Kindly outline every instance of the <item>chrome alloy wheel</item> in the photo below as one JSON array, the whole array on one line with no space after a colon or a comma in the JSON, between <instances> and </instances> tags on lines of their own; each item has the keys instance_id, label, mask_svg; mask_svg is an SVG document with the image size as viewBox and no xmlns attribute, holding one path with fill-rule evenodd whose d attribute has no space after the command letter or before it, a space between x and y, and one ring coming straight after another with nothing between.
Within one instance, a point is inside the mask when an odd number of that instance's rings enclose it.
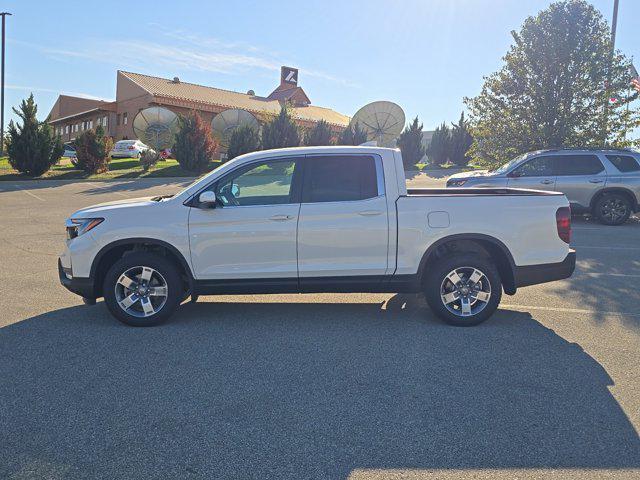
<instances>
[{"instance_id":1,"label":"chrome alloy wheel","mask_svg":"<svg viewBox=\"0 0 640 480\"><path fill-rule=\"evenodd\" d=\"M459 267L447 274L441 284L440 293L443 304L450 312L458 316L463 317L471 316L479 313L486 307L491 297L491 285L486 275L481 271L473 267Z\"/></svg>"},{"instance_id":2,"label":"chrome alloy wheel","mask_svg":"<svg viewBox=\"0 0 640 480\"><path fill-rule=\"evenodd\" d=\"M627 213L627 207L623 201L618 198L608 198L601 206L601 215L609 221L613 223L617 222L623 219Z\"/></svg>"},{"instance_id":3,"label":"chrome alloy wheel","mask_svg":"<svg viewBox=\"0 0 640 480\"><path fill-rule=\"evenodd\" d=\"M168 288L166 280L158 271L146 266L137 266L128 269L120 276L115 286L115 297L118 304L123 311L130 315L141 318L148 317L160 311L166 303L168 296Z\"/></svg>"}]
</instances>

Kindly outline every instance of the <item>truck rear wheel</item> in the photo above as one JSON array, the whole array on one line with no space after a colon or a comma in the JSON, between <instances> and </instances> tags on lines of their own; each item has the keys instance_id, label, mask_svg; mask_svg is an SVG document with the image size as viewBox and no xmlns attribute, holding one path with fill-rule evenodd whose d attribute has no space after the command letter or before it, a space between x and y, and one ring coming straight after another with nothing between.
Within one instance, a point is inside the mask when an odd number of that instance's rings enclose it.
<instances>
[{"instance_id":1,"label":"truck rear wheel","mask_svg":"<svg viewBox=\"0 0 640 480\"><path fill-rule=\"evenodd\" d=\"M135 252L124 256L110 268L105 277L103 287L103 293L106 305L111 313L120 321L131 326L155 326L166 320L173 312L183 298L184 290L179 273L174 265L166 259L160 256L145 252Z\"/></svg>"},{"instance_id":2,"label":"truck rear wheel","mask_svg":"<svg viewBox=\"0 0 640 480\"><path fill-rule=\"evenodd\" d=\"M443 258L428 268L425 284L425 296L428 303L435 314L447 323L456 326L472 326L480 324L491 316L496 310L501 299L502 289L501 280L497 269L489 260L475 254L462 254L456 256Z\"/></svg>"}]
</instances>

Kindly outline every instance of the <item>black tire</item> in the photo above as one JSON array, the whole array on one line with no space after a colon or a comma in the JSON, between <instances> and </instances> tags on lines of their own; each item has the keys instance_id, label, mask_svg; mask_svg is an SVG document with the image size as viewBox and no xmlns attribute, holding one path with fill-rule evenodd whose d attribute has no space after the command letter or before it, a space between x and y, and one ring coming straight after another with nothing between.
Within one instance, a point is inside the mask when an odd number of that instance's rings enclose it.
<instances>
[{"instance_id":1,"label":"black tire","mask_svg":"<svg viewBox=\"0 0 640 480\"><path fill-rule=\"evenodd\" d=\"M184 287L178 270L174 264L161 256L145 252L136 252L126 255L115 263L106 274L103 285L103 294L106 305L112 315L125 324L138 327L145 327L158 325L168 319L178 306L184 295ZM158 272L166 283L167 289L166 301L154 314L143 317L136 316L125 311L120 305L116 296L116 286L121 275L134 267L148 267Z\"/></svg>"},{"instance_id":2,"label":"black tire","mask_svg":"<svg viewBox=\"0 0 640 480\"><path fill-rule=\"evenodd\" d=\"M626 223L632 212L632 205L628 198L624 195L616 193L611 193L600 196L594 207L594 215L601 224L616 226Z\"/></svg>"},{"instance_id":3,"label":"black tire","mask_svg":"<svg viewBox=\"0 0 640 480\"><path fill-rule=\"evenodd\" d=\"M487 320L495 311L500 303L502 292L502 286L500 276L495 266L490 260L476 253L464 253L459 255L443 258L427 268L424 284L424 292L426 300L433 312L448 324L456 326L475 326ZM460 313L454 313L446 306L441 296L441 289L449 273L458 269L465 270L472 272L474 268L485 275L478 284L482 284L482 289L486 290L485 278L488 282L489 292L483 292L489 295L487 302L481 302L473 297L473 289L471 298L472 308L479 311L462 317L461 312L462 305L457 301L450 304L451 308L459 307ZM483 303L484 307L480 308Z\"/></svg>"}]
</instances>

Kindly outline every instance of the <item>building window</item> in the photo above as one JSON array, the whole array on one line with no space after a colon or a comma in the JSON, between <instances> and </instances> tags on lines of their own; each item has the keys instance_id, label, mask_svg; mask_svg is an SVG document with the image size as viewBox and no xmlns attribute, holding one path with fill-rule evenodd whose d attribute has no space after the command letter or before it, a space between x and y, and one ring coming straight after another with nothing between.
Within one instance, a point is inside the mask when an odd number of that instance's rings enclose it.
<instances>
[{"instance_id":1,"label":"building window","mask_svg":"<svg viewBox=\"0 0 640 480\"><path fill-rule=\"evenodd\" d=\"M127 112L124 112L123 115L123 124L126 125L127 125L128 121L128 116Z\"/></svg>"},{"instance_id":2,"label":"building window","mask_svg":"<svg viewBox=\"0 0 640 480\"><path fill-rule=\"evenodd\" d=\"M102 123L103 127L105 127L105 130L108 126L108 117L106 114L103 118L103 122Z\"/></svg>"},{"instance_id":3,"label":"building window","mask_svg":"<svg viewBox=\"0 0 640 480\"><path fill-rule=\"evenodd\" d=\"M118 127L121 123L121 114L117 114L116 119L116 123Z\"/></svg>"},{"instance_id":4,"label":"building window","mask_svg":"<svg viewBox=\"0 0 640 480\"><path fill-rule=\"evenodd\" d=\"M69 125L66 125L65 128L65 134L69 134Z\"/></svg>"},{"instance_id":5,"label":"building window","mask_svg":"<svg viewBox=\"0 0 640 480\"><path fill-rule=\"evenodd\" d=\"M88 128L91 129L93 128L93 120L89 120L88 124Z\"/></svg>"}]
</instances>

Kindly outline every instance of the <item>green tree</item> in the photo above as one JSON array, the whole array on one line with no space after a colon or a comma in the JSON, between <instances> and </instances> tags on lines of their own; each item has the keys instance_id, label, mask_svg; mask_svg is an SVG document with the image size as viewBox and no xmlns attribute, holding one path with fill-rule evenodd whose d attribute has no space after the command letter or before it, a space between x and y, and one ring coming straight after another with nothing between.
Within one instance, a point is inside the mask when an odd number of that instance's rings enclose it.
<instances>
[{"instance_id":1,"label":"green tree","mask_svg":"<svg viewBox=\"0 0 640 480\"><path fill-rule=\"evenodd\" d=\"M405 168L414 169L416 163L418 163L425 153L425 148L422 142L423 134L423 124L418 121L417 115L410 125L405 128L398 139L397 144L402 153L402 157Z\"/></svg>"},{"instance_id":2,"label":"green tree","mask_svg":"<svg viewBox=\"0 0 640 480\"><path fill-rule=\"evenodd\" d=\"M40 176L49 170L60 158L63 152L63 145L59 136L54 136L49 125L45 122L38 122L37 117L37 106L34 100L33 93L27 99L22 101L18 109L13 108L14 113L21 119L22 123L17 125L12 120L9 124L6 139L7 152L10 165L17 171L33 176Z\"/></svg>"},{"instance_id":3,"label":"green tree","mask_svg":"<svg viewBox=\"0 0 640 480\"><path fill-rule=\"evenodd\" d=\"M193 111L187 115L179 117L179 127L172 152L176 159L183 169L196 173L202 173L206 171L216 152L217 144L212 135L211 128L208 122L204 122L197 112Z\"/></svg>"},{"instance_id":4,"label":"green tree","mask_svg":"<svg viewBox=\"0 0 640 480\"><path fill-rule=\"evenodd\" d=\"M441 165L445 163L449 160L451 140L451 130L444 121L439 127L437 127L433 134L431 142L427 150L427 153L430 163L434 165Z\"/></svg>"},{"instance_id":5,"label":"green tree","mask_svg":"<svg viewBox=\"0 0 640 480\"><path fill-rule=\"evenodd\" d=\"M464 112L463 111L457 124L452 124L452 127L450 137L449 158L451 162L459 166L465 166L470 162L471 158L468 152L473 142L473 138L470 132L469 133L468 123L464 116Z\"/></svg>"},{"instance_id":6,"label":"green tree","mask_svg":"<svg viewBox=\"0 0 640 480\"><path fill-rule=\"evenodd\" d=\"M262 133L262 148L265 150L289 147L295 147L300 145L300 134L298 126L292 119L289 109L285 106L280 109L280 113L269 122L263 126Z\"/></svg>"},{"instance_id":7,"label":"green tree","mask_svg":"<svg viewBox=\"0 0 640 480\"><path fill-rule=\"evenodd\" d=\"M325 120L321 120L316 123L312 129L307 132L304 139L304 144L307 146L317 146L332 145L332 134L330 128L328 124Z\"/></svg>"},{"instance_id":8,"label":"green tree","mask_svg":"<svg viewBox=\"0 0 640 480\"><path fill-rule=\"evenodd\" d=\"M346 129L342 131L338 138L338 145L360 145L363 143L367 142L367 136L365 131L361 128L357 122L354 125L350 124Z\"/></svg>"},{"instance_id":9,"label":"green tree","mask_svg":"<svg viewBox=\"0 0 640 480\"><path fill-rule=\"evenodd\" d=\"M105 135L102 126L98 126L95 130L92 129L83 131L75 140L76 154L76 166L87 173L102 173L108 171L108 164L110 160L109 153L113 145L111 138Z\"/></svg>"},{"instance_id":10,"label":"green tree","mask_svg":"<svg viewBox=\"0 0 640 480\"><path fill-rule=\"evenodd\" d=\"M546 9L526 19L519 33L512 32L515 41L503 59L505 64L499 71L487 77L481 92L477 97L465 100L471 114L471 133L475 136L471 154L488 164L501 163L523 152L545 148L601 146L605 144L623 146L628 132L638 124L638 112L633 109L627 110L626 105L633 97L627 98L630 60L618 52L611 56L610 29L604 18L594 7L584 0L564 0L553 3ZM610 97L616 99L615 103L609 102Z\"/></svg>"},{"instance_id":11,"label":"green tree","mask_svg":"<svg viewBox=\"0 0 640 480\"><path fill-rule=\"evenodd\" d=\"M227 152L227 159L230 160L240 155L255 151L260 150L260 138L259 134L255 129L248 125L243 125L233 131L231 135Z\"/></svg>"}]
</instances>

